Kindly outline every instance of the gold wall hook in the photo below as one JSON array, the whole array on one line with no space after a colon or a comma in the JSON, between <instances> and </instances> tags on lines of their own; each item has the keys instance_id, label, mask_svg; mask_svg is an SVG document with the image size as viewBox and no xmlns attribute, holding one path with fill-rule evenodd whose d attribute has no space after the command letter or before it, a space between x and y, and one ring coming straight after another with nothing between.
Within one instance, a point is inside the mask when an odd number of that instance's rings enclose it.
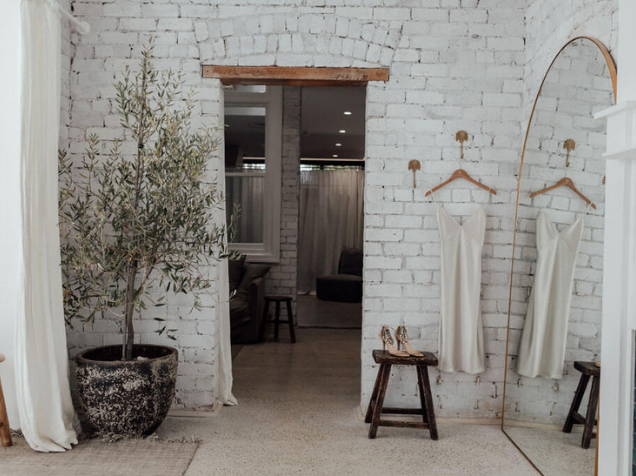
<instances>
[{"instance_id":1,"label":"gold wall hook","mask_svg":"<svg viewBox=\"0 0 636 476\"><path fill-rule=\"evenodd\" d=\"M576 148L576 143L574 139L569 138L569 139L564 140L563 147L566 151L566 165L565 163L566 168L570 166L570 152Z\"/></svg>"},{"instance_id":2,"label":"gold wall hook","mask_svg":"<svg viewBox=\"0 0 636 476\"><path fill-rule=\"evenodd\" d=\"M467 132L464 130L460 130L456 132L455 136L455 140L459 142L460 142L460 157L463 161L464 157L464 142L468 140L469 137Z\"/></svg>"},{"instance_id":3,"label":"gold wall hook","mask_svg":"<svg viewBox=\"0 0 636 476\"><path fill-rule=\"evenodd\" d=\"M413 175L413 188L416 188L416 172L420 170L421 170L421 163L418 159L414 159L409 161L408 166L408 170L412 171Z\"/></svg>"}]
</instances>

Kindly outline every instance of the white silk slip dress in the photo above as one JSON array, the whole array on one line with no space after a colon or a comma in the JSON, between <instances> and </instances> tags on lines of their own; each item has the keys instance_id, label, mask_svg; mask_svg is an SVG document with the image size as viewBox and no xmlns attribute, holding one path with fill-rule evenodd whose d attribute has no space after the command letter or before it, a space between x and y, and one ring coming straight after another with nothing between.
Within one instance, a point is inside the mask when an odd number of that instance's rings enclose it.
<instances>
[{"instance_id":1,"label":"white silk slip dress","mask_svg":"<svg viewBox=\"0 0 636 476\"><path fill-rule=\"evenodd\" d=\"M529 299L528 307L520 343L517 370L520 375L533 378L538 376L555 379L562 378L565 355L569 316L577 254L584 227L582 215L578 217L572 224L560 232L544 212L539 212L536 221L536 233L537 257L534 284Z\"/></svg>"},{"instance_id":2,"label":"white silk slip dress","mask_svg":"<svg viewBox=\"0 0 636 476\"><path fill-rule=\"evenodd\" d=\"M441 313L439 339L439 369L445 372L464 372L477 375L485 370L485 359L483 329L480 309L482 254L486 223L486 214L481 206L461 224L442 207L437 210L441 245L441 290L440 305Z\"/></svg>"}]
</instances>

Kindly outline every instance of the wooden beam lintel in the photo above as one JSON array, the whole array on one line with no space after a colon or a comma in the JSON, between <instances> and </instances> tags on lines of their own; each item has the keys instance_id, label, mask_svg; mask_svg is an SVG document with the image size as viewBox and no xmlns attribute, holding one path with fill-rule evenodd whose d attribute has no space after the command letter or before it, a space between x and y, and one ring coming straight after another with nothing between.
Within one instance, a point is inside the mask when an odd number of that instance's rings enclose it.
<instances>
[{"instance_id":1,"label":"wooden beam lintel","mask_svg":"<svg viewBox=\"0 0 636 476\"><path fill-rule=\"evenodd\" d=\"M365 84L369 81L389 81L389 68L342 68L320 67L288 67L266 66L230 66L202 65L202 74L203 78L219 78L224 85L251 84L285 85L294 86L340 86L353 85L360 86Z\"/></svg>"}]
</instances>

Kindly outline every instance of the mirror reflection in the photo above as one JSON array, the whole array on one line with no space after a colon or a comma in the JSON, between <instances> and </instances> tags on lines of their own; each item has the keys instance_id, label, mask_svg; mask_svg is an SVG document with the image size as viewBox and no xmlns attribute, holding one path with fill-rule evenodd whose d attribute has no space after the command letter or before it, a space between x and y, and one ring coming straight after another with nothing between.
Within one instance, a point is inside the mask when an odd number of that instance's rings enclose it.
<instances>
[{"instance_id":1,"label":"mirror reflection","mask_svg":"<svg viewBox=\"0 0 636 476\"><path fill-rule=\"evenodd\" d=\"M613 105L614 99L610 69L599 45L588 39L582 38L569 43L559 54L548 71L531 118L526 146L519 169L520 176L508 336L508 361L504 415L504 431L544 475L594 475L600 363L604 220L605 123L594 118L594 114Z\"/></svg>"}]
</instances>

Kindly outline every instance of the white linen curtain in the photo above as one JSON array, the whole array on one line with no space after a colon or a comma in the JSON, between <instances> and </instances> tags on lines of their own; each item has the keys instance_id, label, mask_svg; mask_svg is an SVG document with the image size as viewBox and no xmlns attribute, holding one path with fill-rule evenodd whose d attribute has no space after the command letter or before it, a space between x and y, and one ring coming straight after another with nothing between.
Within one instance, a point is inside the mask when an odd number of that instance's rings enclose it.
<instances>
[{"instance_id":1,"label":"white linen curtain","mask_svg":"<svg viewBox=\"0 0 636 476\"><path fill-rule=\"evenodd\" d=\"M58 219L58 185L57 162L60 110L60 13L56 5L46 0L22 0L21 9L22 31L22 142L21 146L22 242L22 292L18 297L15 336L15 374L17 403L20 427L30 447L39 451L64 451L78 442L73 427L74 414L68 380L68 361L63 306Z\"/></svg>"},{"instance_id":2,"label":"white linen curtain","mask_svg":"<svg viewBox=\"0 0 636 476\"><path fill-rule=\"evenodd\" d=\"M215 393L217 401L224 405L235 405L239 404L232 392L233 383L232 362L230 333L229 290L229 281L228 260L226 259L219 264L217 295L217 320L219 327L217 334L218 338L218 348L216 380L216 389Z\"/></svg>"},{"instance_id":3,"label":"white linen curtain","mask_svg":"<svg viewBox=\"0 0 636 476\"><path fill-rule=\"evenodd\" d=\"M231 332L229 302L229 282L228 259L223 259L217 266L218 273L217 278L217 283L213 291L216 295L216 305L215 307L218 326L218 332L216 332L217 343L216 374L214 390L216 401L224 405L236 405L239 403L232 393L233 381L231 343ZM216 209L214 213L214 217L218 223L222 223L226 220L226 216L223 211ZM222 192L227 195L226 184L224 180L215 181L223 188ZM223 111L223 105L220 110Z\"/></svg>"},{"instance_id":4,"label":"white linen curtain","mask_svg":"<svg viewBox=\"0 0 636 476\"><path fill-rule=\"evenodd\" d=\"M316 278L321 275L336 273L341 251L346 247L362 249L363 235L363 203L364 169L342 169L312 170L300 171L300 214L298 255L299 269L298 288L299 292L306 293L315 291Z\"/></svg>"}]
</instances>

